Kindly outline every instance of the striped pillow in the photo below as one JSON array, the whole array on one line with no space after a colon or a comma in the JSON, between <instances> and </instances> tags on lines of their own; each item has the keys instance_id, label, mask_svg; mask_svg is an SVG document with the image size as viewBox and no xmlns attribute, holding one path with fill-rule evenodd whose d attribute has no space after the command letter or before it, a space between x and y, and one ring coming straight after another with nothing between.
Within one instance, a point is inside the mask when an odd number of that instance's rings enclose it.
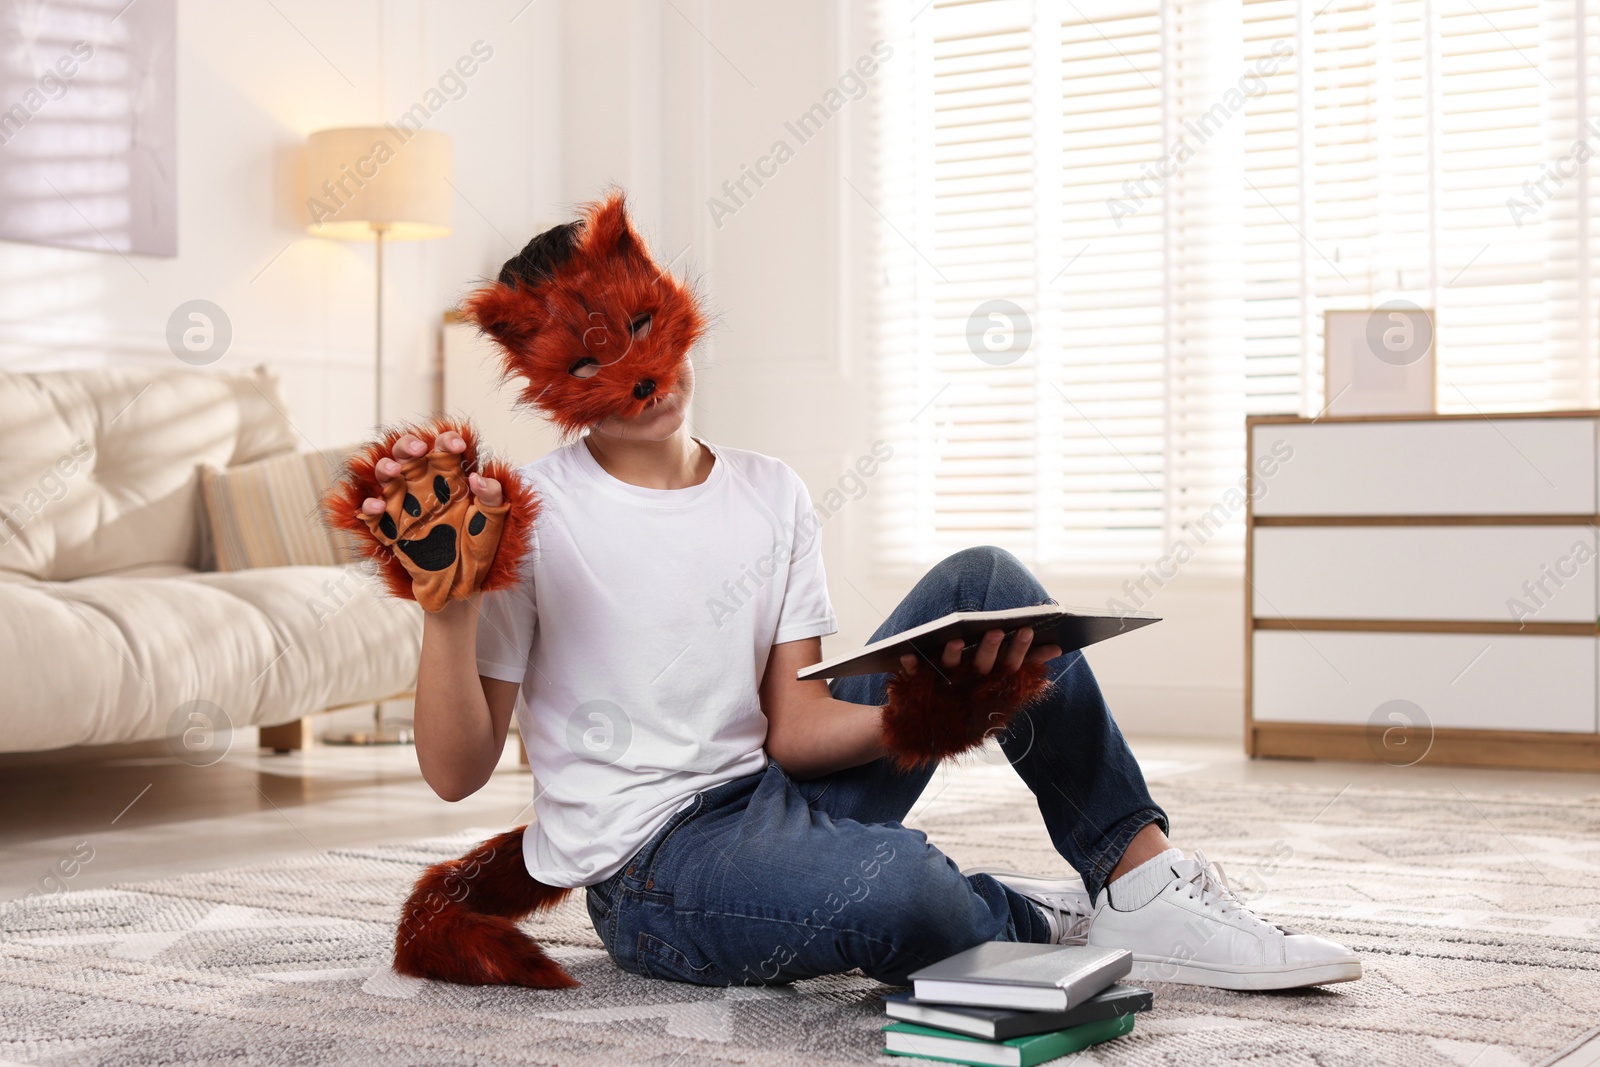
<instances>
[{"instance_id":1,"label":"striped pillow","mask_svg":"<svg viewBox=\"0 0 1600 1067\"><path fill-rule=\"evenodd\" d=\"M217 571L229 571L289 565L337 565L359 559L347 534L326 529L319 518L319 501L334 479L349 450L331 449L322 451L288 453L224 469L204 464L200 469L200 481Z\"/></svg>"}]
</instances>

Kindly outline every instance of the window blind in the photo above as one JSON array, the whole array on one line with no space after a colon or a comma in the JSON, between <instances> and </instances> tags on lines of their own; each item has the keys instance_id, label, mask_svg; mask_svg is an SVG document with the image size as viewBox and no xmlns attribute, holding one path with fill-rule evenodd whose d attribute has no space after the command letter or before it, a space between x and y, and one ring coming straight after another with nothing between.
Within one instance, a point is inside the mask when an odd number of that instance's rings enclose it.
<instances>
[{"instance_id":1,"label":"window blind","mask_svg":"<svg viewBox=\"0 0 1600 1067\"><path fill-rule=\"evenodd\" d=\"M882 565L915 567L972 543L998 543L1048 571L1130 573L1163 564L1231 573L1240 565L1244 414L1322 410L1322 313L1333 308L1368 308L1399 297L1436 310L1441 411L1594 405L1597 391L1587 169L1568 163L1594 111L1593 19L1548 0L888 0L876 11L897 56L885 69L869 189L858 188L876 228L873 313L880 408L898 458L885 469L877 544Z\"/></svg>"},{"instance_id":2,"label":"window blind","mask_svg":"<svg viewBox=\"0 0 1600 1067\"><path fill-rule=\"evenodd\" d=\"M1296 46L1271 92L1252 101L1245 117L1247 410L1316 413L1322 408L1322 312L1333 308L1369 308L1396 297L1436 310L1439 411L1483 411L1585 406L1596 403L1592 274L1586 170L1540 182L1552 162L1571 156L1575 141L1599 142L1582 127L1593 108L1593 73L1582 74L1593 36L1592 19L1577 20L1584 6L1525 0L1478 3L1473 0L1245 0L1245 59L1284 41Z\"/></svg>"},{"instance_id":3,"label":"window blind","mask_svg":"<svg viewBox=\"0 0 1600 1067\"><path fill-rule=\"evenodd\" d=\"M878 543L883 566L918 566L971 543L998 543L1046 570L1105 572L1158 564L1182 543L1200 567L1238 565L1243 359L1237 256L1239 122L1231 112L1218 121L1202 114L1235 71L1237 20L1213 17L1225 4L1179 5L1161 0L937 0L925 7L887 3L879 10L900 51L881 103L875 173L878 263L877 363L887 432L908 443L886 473ZM1198 153L1171 167L1171 147L1191 119L1199 123ZM990 329L1002 339L1026 330L1021 351L984 355Z\"/></svg>"},{"instance_id":4,"label":"window blind","mask_svg":"<svg viewBox=\"0 0 1600 1067\"><path fill-rule=\"evenodd\" d=\"M882 114L884 142L877 185L887 193L882 244L881 340L879 355L890 434L911 437L911 448L896 453L909 462L890 464L884 514L916 518L885 524L885 556L901 560L926 560L974 543L996 543L1029 558L1036 558L1036 507L1043 501L1037 479L1044 420L1035 368L1027 362L990 364L974 356L967 339L969 314L984 300L1006 300L1036 318L1039 219L1035 204L1040 151L1035 103L1038 88L1032 4L1024 0L994 0L983 4L945 4L911 19L911 5L889 5L898 24L921 31L912 47L901 45L889 91L896 96ZM1013 316L996 328L1016 329L1022 321Z\"/></svg>"}]
</instances>

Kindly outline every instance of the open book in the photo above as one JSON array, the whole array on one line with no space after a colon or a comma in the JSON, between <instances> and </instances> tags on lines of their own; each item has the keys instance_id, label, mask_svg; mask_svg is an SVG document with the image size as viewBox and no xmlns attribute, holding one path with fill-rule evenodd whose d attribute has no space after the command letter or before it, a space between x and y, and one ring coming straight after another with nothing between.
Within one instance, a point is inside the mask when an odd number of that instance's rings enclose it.
<instances>
[{"instance_id":1,"label":"open book","mask_svg":"<svg viewBox=\"0 0 1600 1067\"><path fill-rule=\"evenodd\" d=\"M999 628L1009 635L1026 626L1034 629L1033 647L1056 644L1066 653L1161 620L1149 613L1107 613L1068 609L1053 604L1002 610L955 612L851 652L797 671L797 679L834 678L899 671L901 655L914 651L923 661L938 663L947 641L960 636L966 648L973 648L988 630Z\"/></svg>"}]
</instances>

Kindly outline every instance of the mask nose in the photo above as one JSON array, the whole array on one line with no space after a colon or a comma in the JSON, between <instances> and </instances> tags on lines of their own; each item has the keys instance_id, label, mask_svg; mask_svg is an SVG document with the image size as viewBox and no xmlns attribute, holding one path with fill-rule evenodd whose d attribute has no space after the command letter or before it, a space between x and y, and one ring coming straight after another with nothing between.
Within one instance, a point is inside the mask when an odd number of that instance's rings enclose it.
<instances>
[{"instance_id":1,"label":"mask nose","mask_svg":"<svg viewBox=\"0 0 1600 1067\"><path fill-rule=\"evenodd\" d=\"M633 395L637 400L642 400L646 399L652 395L656 388L656 383L652 380L647 379L638 381L633 389Z\"/></svg>"}]
</instances>

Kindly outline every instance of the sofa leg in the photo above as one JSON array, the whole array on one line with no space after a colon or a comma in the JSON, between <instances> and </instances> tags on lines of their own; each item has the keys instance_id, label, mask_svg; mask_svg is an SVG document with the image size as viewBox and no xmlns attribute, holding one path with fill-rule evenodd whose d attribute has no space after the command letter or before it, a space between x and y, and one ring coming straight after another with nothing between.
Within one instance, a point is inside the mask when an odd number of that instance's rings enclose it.
<instances>
[{"instance_id":1,"label":"sofa leg","mask_svg":"<svg viewBox=\"0 0 1600 1067\"><path fill-rule=\"evenodd\" d=\"M274 753L282 754L307 748L312 745L312 718L304 717L297 720L274 726L264 726L260 728L260 746L271 749Z\"/></svg>"}]
</instances>

